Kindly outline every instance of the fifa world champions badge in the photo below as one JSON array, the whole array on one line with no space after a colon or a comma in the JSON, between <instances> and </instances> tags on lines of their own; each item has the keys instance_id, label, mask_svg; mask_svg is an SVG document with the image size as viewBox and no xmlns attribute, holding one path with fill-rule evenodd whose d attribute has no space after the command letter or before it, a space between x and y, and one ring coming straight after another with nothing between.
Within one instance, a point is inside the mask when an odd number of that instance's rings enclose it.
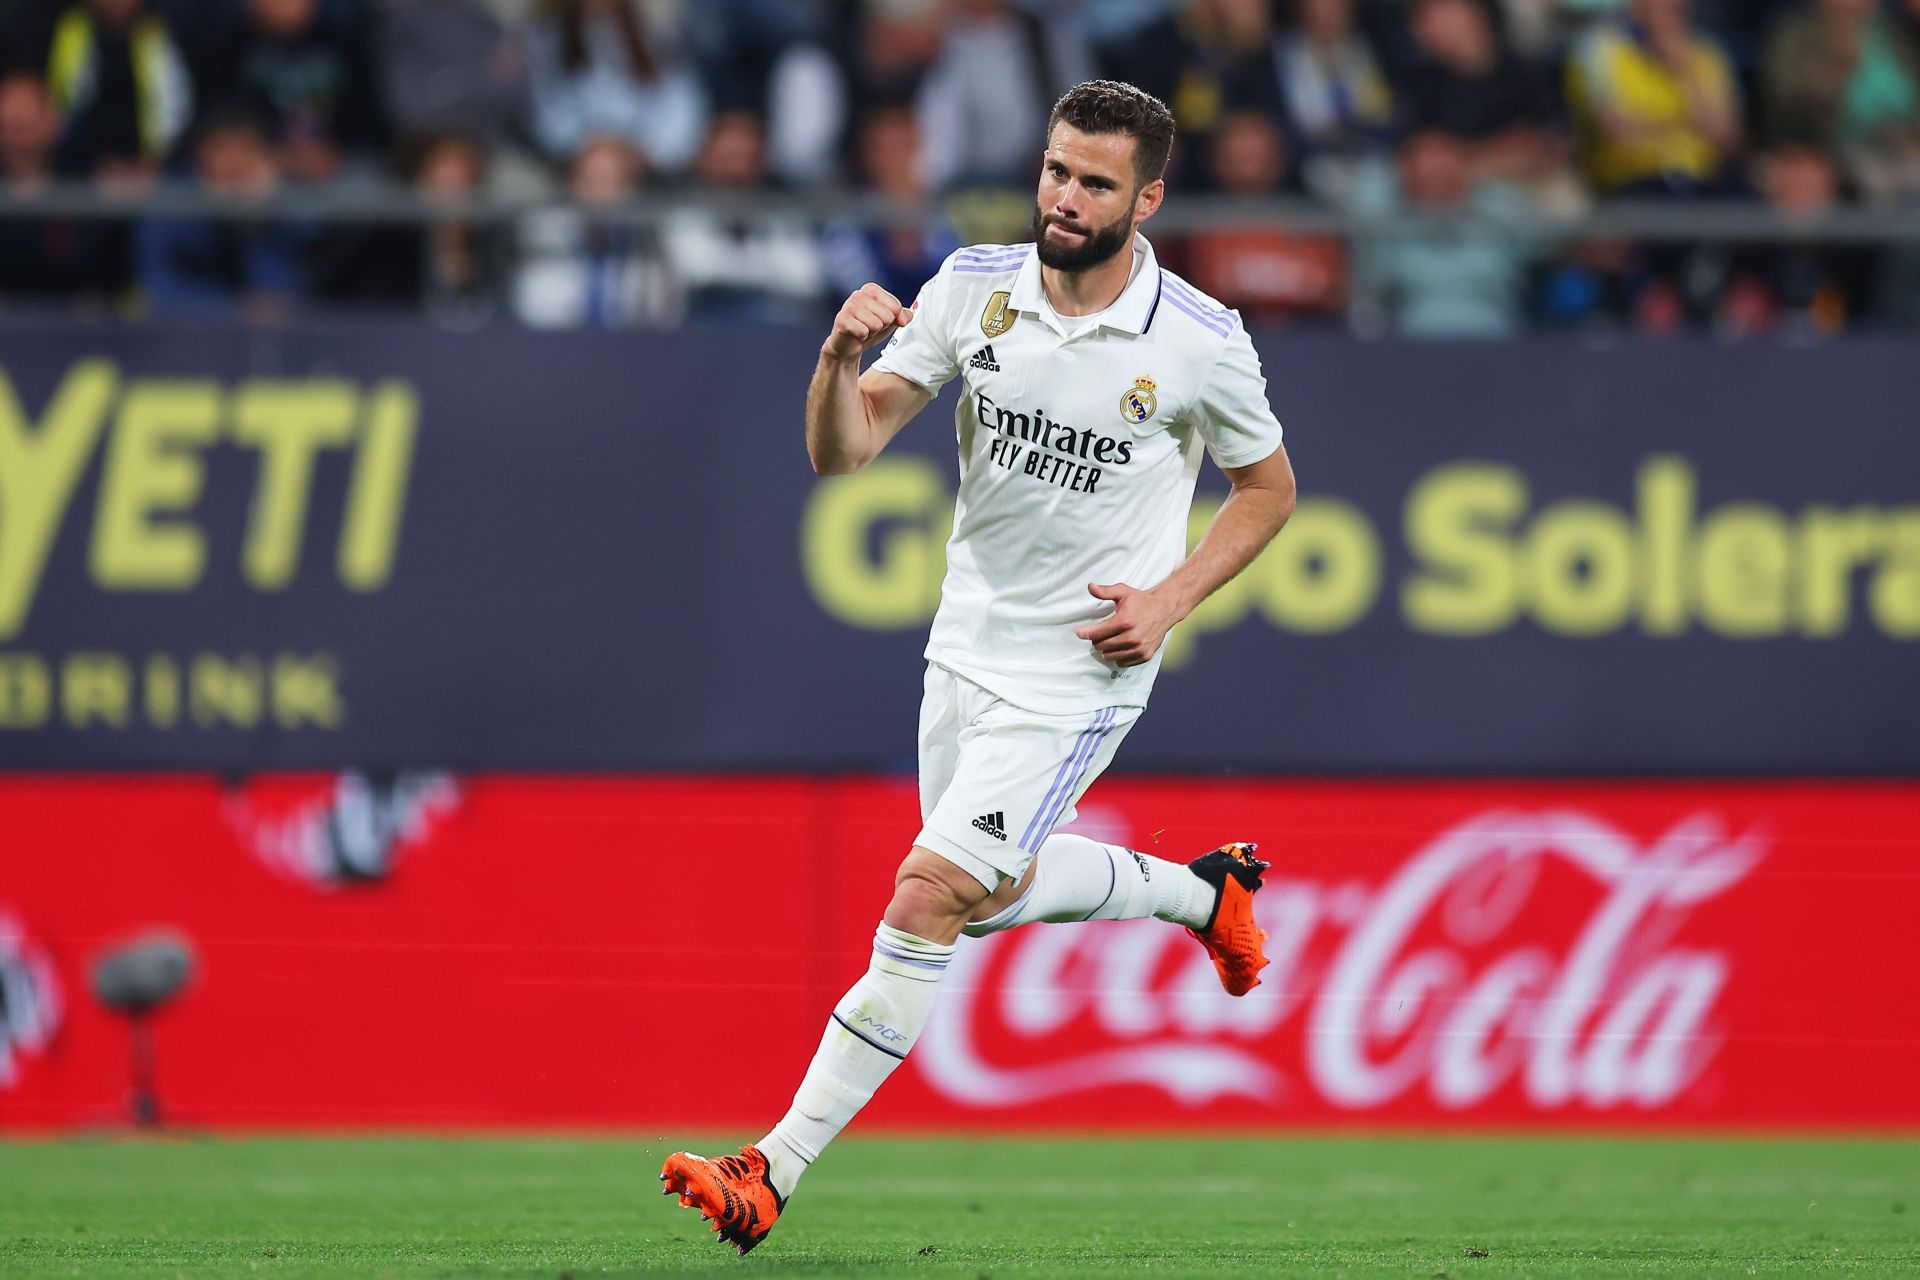
<instances>
[{"instance_id":1,"label":"fifa world champions badge","mask_svg":"<svg viewBox=\"0 0 1920 1280\"><path fill-rule=\"evenodd\" d=\"M1156 383L1150 376L1138 376L1134 381L1133 386L1123 393L1120 402L1120 410L1123 418L1130 424L1137 425L1143 423L1153 415L1157 408Z\"/></svg>"},{"instance_id":2,"label":"fifa world champions badge","mask_svg":"<svg viewBox=\"0 0 1920 1280\"><path fill-rule=\"evenodd\" d=\"M996 291L989 299L982 315L980 326L983 334L990 339L997 338L1009 331L1017 319L1017 313L1009 309L1010 291Z\"/></svg>"}]
</instances>

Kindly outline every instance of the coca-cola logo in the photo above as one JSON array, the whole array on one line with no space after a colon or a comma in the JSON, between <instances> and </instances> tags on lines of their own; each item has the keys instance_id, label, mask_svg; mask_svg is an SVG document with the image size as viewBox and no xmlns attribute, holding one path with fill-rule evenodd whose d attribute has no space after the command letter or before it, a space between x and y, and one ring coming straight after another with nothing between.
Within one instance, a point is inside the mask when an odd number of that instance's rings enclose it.
<instances>
[{"instance_id":1,"label":"coca-cola logo","mask_svg":"<svg viewBox=\"0 0 1920 1280\"><path fill-rule=\"evenodd\" d=\"M323 889L385 881L406 849L424 840L438 822L458 805L459 786L448 773L424 772L375 775L349 770L322 784L288 796L271 787L237 788L227 796L226 812L229 823L259 861L280 875Z\"/></svg>"},{"instance_id":2,"label":"coca-cola logo","mask_svg":"<svg viewBox=\"0 0 1920 1280\"><path fill-rule=\"evenodd\" d=\"M20 920L0 907L0 1090L15 1086L22 1075L25 1059L44 1053L60 1024L63 1006L61 991L51 959L44 949L30 941Z\"/></svg>"},{"instance_id":3,"label":"coca-cola logo","mask_svg":"<svg viewBox=\"0 0 1920 1280\"><path fill-rule=\"evenodd\" d=\"M1147 1086L1190 1108L1240 1098L1283 1113L1293 1100L1364 1111L1418 1096L1446 1111L1462 1111L1511 1092L1533 1109L1659 1107L1683 1095L1718 1050L1717 1003L1731 972L1727 953L1685 938L1689 915L1742 880L1762 858L1768 842L1757 830L1735 833L1714 813L1692 814L1646 845L1590 812L1555 810L1483 812L1438 835L1378 884L1290 879L1274 871L1256 901L1272 962L1262 986L1241 1000L1223 994L1207 958L1180 930L1154 920L1016 929L961 946L943 985L941 1004L911 1059L924 1079L950 1100L982 1109L1026 1105L1108 1086Z\"/></svg>"}]
</instances>

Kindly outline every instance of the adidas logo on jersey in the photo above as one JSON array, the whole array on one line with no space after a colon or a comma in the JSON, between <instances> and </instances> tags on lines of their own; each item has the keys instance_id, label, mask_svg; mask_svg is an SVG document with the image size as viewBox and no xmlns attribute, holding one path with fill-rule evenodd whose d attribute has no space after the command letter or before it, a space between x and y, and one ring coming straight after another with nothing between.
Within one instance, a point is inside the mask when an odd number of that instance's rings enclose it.
<instances>
[{"instance_id":1,"label":"adidas logo on jersey","mask_svg":"<svg viewBox=\"0 0 1920 1280\"><path fill-rule=\"evenodd\" d=\"M1003 842L1006 838L1003 811L997 811L992 813L982 815L974 819L971 825Z\"/></svg>"},{"instance_id":2,"label":"adidas logo on jersey","mask_svg":"<svg viewBox=\"0 0 1920 1280\"><path fill-rule=\"evenodd\" d=\"M975 353L969 363L970 367L992 372L1001 372L1001 367L997 362L992 347L988 344Z\"/></svg>"}]
</instances>

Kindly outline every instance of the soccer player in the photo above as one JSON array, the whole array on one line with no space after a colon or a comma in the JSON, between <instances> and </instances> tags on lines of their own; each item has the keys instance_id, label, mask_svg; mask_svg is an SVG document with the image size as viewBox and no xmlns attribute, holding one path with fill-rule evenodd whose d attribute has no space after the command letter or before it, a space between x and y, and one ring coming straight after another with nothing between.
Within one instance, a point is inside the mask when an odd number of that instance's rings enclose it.
<instances>
[{"instance_id":1,"label":"soccer player","mask_svg":"<svg viewBox=\"0 0 1920 1280\"><path fill-rule=\"evenodd\" d=\"M787 1115L758 1143L717 1159L676 1152L663 1165L664 1186L744 1254L764 1239L807 1168L914 1047L961 933L977 936L1030 923L1156 917L1189 928L1234 996L1250 991L1267 961L1250 903L1266 867L1248 843L1229 844L1183 865L1057 830L1145 708L1168 630L1254 559L1292 513L1295 483L1254 350L1238 317L1159 266L1139 227L1160 208L1175 122L1162 102L1128 84L1094 80L1066 92L1050 117L1030 244L964 248L947 259L910 308L872 283L847 298L821 351L806 407L807 446L817 472L842 475L862 468L955 376L964 381L955 416L961 478L940 606L932 626L918 739L923 828L900 866L866 974L839 1001ZM1188 510L1204 450L1227 475L1233 490L1197 546L1186 554ZM891 337L885 352L863 375L862 353Z\"/></svg>"}]
</instances>

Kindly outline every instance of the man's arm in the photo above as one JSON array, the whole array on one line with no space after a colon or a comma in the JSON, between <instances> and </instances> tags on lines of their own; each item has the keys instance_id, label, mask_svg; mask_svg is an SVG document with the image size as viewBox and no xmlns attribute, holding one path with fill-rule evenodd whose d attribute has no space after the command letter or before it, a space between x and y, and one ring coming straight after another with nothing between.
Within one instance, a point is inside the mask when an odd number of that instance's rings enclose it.
<instances>
[{"instance_id":1,"label":"man's arm","mask_svg":"<svg viewBox=\"0 0 1920 1280\"><path fill-rule=\"evenodd\" d=\"M861 375L860 360L865 351L889 337L897 327L914 322L914 313L878 285L869 283L850 296L843 305L823 346L808 392L806 412L807 448L816 473L823 475L847 474L864 468L931 398L927 390L896 374L875 369Z\"/></svg>"},{"instance_id":2,"label":"man's arm","mask_svg":"<svg viewBox=\"0 0 1920 1280\"><path fill-rule=\"evenodd\" d=\"M1266 458L1243 467L1223 468L1233 488L1193 552L1163 582L1144 590L1124 584L1089 584L1089 592L1097 598L1115 602L1115 612L1106 619L1075 631L1109 661L1123 667L1145 664L1156 653L1170 628L1187 617L1197 605L1250 564L1285 524L1295 505L1295 479L1283 445Z\"/></svg>"}]
</instances>

